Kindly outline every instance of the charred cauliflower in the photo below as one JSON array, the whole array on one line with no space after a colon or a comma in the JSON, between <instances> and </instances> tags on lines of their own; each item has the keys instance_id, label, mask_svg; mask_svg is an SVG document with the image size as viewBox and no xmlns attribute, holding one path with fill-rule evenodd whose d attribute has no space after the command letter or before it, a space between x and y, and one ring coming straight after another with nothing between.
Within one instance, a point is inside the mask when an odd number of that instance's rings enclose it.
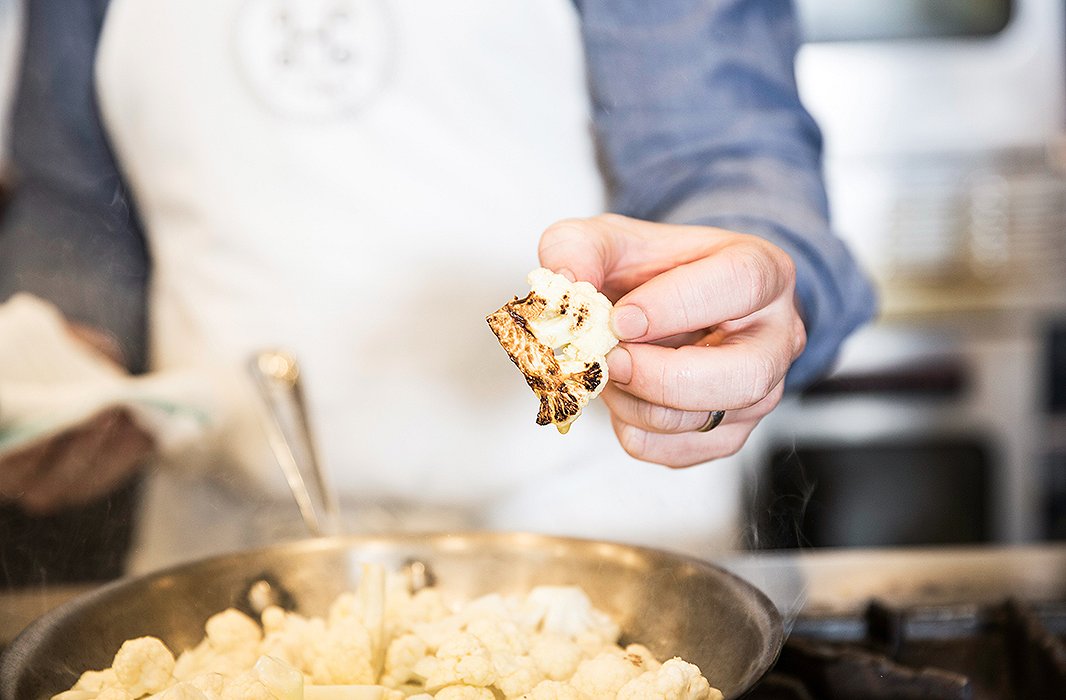
<instances>
[{"instance_id":1,"label":"charred cauliflower","mask_svg":"<svg viewBox=\"0 0 1066 700\"><path fill-rule=\"evenodd\" d=\"M531 289L526 296L514 299L486 318L488 324L511 359L523 374L527 383L541 401L536 421L540 425L553 424L564 434L584 408L604 387L608 378L606 354L619 342L608 326L612 303L588 282L571 282L564 276L539 267L526 277Z\"/></svg>"}]
</instances>

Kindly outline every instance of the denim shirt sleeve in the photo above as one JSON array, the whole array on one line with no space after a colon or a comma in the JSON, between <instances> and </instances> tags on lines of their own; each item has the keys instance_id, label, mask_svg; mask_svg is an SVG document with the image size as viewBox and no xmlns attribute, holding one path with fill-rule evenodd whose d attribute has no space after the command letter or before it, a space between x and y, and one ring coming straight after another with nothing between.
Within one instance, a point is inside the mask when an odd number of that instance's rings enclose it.
<instances>
[{"instance_id":1,"label":"denim shirt sleeve","mask_svg":"<svg viewBox=\"0 0 1066 700\"><path fill-rule=\"evenodd\" d=\"M14 181L12 197L0 227L0 302L16 292L28 292L54 302L70 319L106 330L117 339L132 370L143 369L145 352L145 297L148 261L141 232L101 124L94 96L93 65L107 0L33 0L24 4L24 46L11 119L11 151Z\"/></svg>"},{"instance_id":2,"label":"denim shirt sleeve","mask_svg":"<svg viewBox=\"0 0 1066 700\"><path fill-rule=\"evenodd\" d=\"M792 390L806 385L828 371L845 337L875 314L875 298L870 284L843 243L831 232L821 165L821 134L799 100L793 66L799 42L790 0L578 0L593 106L594 125L609 182L612 211L649 220L710 225L764 237L790 254L797 268L797 291L808 335L808 346L790 370L786 384Z\"/></svg>"}]
</instances>

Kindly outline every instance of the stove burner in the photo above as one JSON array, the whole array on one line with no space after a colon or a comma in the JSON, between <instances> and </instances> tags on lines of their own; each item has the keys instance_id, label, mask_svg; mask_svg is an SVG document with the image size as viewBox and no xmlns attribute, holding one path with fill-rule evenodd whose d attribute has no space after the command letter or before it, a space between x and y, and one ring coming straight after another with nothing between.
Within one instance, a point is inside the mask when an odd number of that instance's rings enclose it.
<instances>
[{"instance_id":1,"label":"stove burner","mask_svg":"<svg viewBox=\"0 0 1066 700\"><path fill-rule=\"evenodd\" d=\"M760 685L747 696L751 700L1006 700L1066 697L1066 604L1032 606L1009 600L996 605L897 609L874 601L860 618L838 617L812 617L799 619L776 665Z\"/></svg>"}]
</instances>

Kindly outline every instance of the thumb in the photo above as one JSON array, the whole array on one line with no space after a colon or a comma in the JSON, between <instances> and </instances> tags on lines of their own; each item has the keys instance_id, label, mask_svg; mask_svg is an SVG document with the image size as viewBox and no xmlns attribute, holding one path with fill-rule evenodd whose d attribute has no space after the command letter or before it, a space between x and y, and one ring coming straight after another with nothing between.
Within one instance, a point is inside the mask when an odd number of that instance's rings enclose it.
<instances>
[{"instance_id":1,"label":"thumb","mask_svg":"<svg viewBox=\"0 0 1066 700\"><path fill-rule=\"evenodd\" d=\"M551 225L542 233L538 248L538 257L542 266L576 280L586 281L602 291L610 268L616 256L612 250L612 241L608 230L595 218L586 219L572 218L559 221Z\"/></svg>"}]
</instances>

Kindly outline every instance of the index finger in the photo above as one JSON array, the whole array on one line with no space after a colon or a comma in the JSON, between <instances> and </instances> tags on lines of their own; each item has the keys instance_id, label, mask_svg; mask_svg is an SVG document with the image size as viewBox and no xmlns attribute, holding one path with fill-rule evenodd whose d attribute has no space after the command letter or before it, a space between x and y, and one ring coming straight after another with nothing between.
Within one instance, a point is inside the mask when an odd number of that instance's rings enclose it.
<instances>
[{"instance_id":1,"label":"index finger","mask_svg":"<svg viewBox=\"0 0 1066 700\"><path fill-rule=\"evenodd\" d=\"M557 222L544 231L539 242L538 255L543 266L556 272L568 271L577 279L589 282L613 300L664 271L707 255L730 234L712 227L675 225L644 221L610 213L584 219L568 219Z\"/></svg>"},{"instance_id":2,"label":"index finger","mask_svg":"<svg viewBox=\"0 0 1066 700\"><path fill-rule=\"evenodd\" d=\"M689 411L730 410L751 406L761 400L783 380L797 352L789 327L765 322L733 335L716 345L690 345L674 348L645 343L621 343L608 356L609 378L620 388L637 397L661 406Z\"/></svg>"},{"instance_id":3,"label":"index finger","mask_svg":"<svg viewBox=\"0 0 1066 700\"><path fill-rule=\"evenodd\" d=\"M643 283L617 301L612 317L615 332L623 340L647 342L713 327L725 322L744 318L784 297L791 299L794 289L794 267L790 258L782 251L753 236L737 234L731 241L705 257L669 269Z\"/></svg>"}]
</instances>

